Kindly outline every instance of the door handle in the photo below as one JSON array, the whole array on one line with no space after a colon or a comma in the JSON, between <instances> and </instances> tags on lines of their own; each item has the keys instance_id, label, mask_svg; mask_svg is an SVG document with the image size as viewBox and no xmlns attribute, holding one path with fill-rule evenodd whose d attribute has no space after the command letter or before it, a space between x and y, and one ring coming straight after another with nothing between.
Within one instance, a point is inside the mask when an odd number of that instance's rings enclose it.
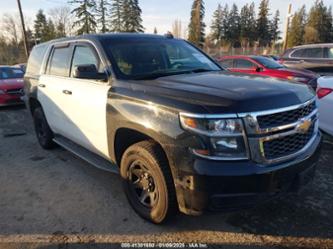
<instances>
[{"instance_id":1,"label":"door handle","mask_svg":"<svg viewBox=\"0 0 333 249\"><path fill-rule=\"evenodd\" d=\"M44 84L39 84L38 86L42 88L45 88L47 86Z\"/></svg>"},{"instance_id":2,"label":"door handle","mask_svg":"<svg viewBox=\"0 0 333 249\"><path fill-rule=\"evenodd\" d=\"M72 91L67 90L63 90L62 92L67 95L72 95Z\"/></svg>"}]
</instances>

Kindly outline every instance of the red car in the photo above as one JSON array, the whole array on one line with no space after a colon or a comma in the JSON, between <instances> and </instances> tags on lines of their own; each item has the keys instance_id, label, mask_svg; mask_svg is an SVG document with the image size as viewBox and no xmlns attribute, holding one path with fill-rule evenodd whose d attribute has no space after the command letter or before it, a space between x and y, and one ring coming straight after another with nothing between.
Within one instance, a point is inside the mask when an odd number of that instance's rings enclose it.
<instances>
[{"instance_id":1,"label":"red car","mask_svg":"<svg viewBox=\"0 0 333 249\"><path fill-rule=\"evenodd\" d=\"M5 106L12 105L23 104L23 102L20 98L24 95L23 86L24 86L23 79L24 74L22 70L18 68L15 68L7 66L0 66L0 106Z\"/></svg>"},{"instance_id":2,"label":"red car","mask_svg":"<svg viewBox=\"0 0 333 249\"><path fill-rule=\"evenodd\" d=\"M233 72L238 72L240 73L251 74L274 77L298 82L304 83L309 85L316 89L317 85L317 79L319 76L311 71L299 69L294 69L288 68L280 64L276 61L272 59L266 57L260 56L225 56L218 59L222 66L228 69Z\"/></svg>"}]
</instances>

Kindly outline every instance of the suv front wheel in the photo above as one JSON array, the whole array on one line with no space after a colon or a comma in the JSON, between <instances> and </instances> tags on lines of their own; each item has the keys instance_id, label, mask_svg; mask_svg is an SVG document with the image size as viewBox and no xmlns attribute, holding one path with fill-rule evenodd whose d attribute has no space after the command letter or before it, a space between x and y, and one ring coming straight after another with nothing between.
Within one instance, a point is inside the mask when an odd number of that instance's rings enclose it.
<instances>
[{"instance_id":1,"label":"suv front wheel","mask_svg":"<svg viewBox=\"0 0 333 249\"><path fill-rule=\"evenodd\" d=\"M140 216L149 221L157 224L161 223L174 214L177 209L177 204L174 185L170 169L167 161L161 148L155 143L151 141L143 141L131 146L124 152L121 163L121 177L122 175L124 189L129 202L133 208Z\"/></svg>"}]
</instances>

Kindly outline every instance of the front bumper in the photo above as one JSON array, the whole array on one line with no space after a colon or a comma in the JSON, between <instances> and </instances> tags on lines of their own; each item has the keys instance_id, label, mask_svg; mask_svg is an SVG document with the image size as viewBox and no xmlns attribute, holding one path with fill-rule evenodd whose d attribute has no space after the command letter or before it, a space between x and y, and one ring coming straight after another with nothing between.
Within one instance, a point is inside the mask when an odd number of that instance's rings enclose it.
<instances>
[{"instance_id":1,"label":"front bumper","mask_svg":"<svg viewBox=\"0 0 333 249\"><path fill-rule=\"evenodd\" d=\"M19 105L24 104L24 103L21 98L23 97L20 95L5 94L1 94L0 97L0 106L4 106Z\"/></svg>"},{"instance_id":2,"label":"front bumper","mask_svg":"<svg viewBox=\"0 0 333 249\"><path fill-rule=\"evenodd\" d=\"M187 214L198 215L207 210L233 210L256 205L275 197L283 193L297 191L303 186L307 184L313 178L318 160L320 155L321 134L319 134L312 145L305 153L289 161L268 166L260 165L250 161L233 161L227 162L213 161L195 157L190 171L188 170L179 172L179 176L176 180L176 188L179 205L181 211Z\"/></svg>"}]
</instances>

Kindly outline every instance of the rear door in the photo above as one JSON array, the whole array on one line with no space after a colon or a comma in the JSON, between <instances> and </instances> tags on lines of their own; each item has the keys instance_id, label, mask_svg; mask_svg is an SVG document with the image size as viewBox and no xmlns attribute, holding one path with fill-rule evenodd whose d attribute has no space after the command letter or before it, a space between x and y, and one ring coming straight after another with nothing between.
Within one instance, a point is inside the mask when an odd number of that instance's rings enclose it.
<instances>
[{"instance_id":1,"label":"rear door","mask_svg":"<svg viewBox=\"0 0 333 249\"><path fill-rule=\"evenodd\" d=\"M48 59L47 66L41 74L39 79L37 95L39 101L42 105L46 118L53 132L63 135L63 131L66 129L72 129L72 124L69 119L66 115L66 108L64 108L64 104L62 103L64 100L63 96L62 91L66 86L66 82L68 79L70 71L70 64L72 52L72 46L68 43L66 44L64 43L51 47L50 55Z\"/></svg>"}]
</instances>

